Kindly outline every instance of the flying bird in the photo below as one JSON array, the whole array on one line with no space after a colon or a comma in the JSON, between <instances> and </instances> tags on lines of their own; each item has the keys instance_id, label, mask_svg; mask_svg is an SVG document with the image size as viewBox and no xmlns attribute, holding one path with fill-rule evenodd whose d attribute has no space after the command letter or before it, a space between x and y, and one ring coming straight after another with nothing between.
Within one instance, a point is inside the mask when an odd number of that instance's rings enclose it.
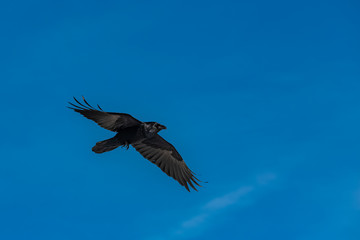
<instances>
[{"instance_id":1,"label":"flying bird","mask_svg":"<svg viewBox=\"0 0 360 240\"><path fill-rule=\"evenodd\" d=\"M78 105L69 102L70 106L68 108L72 109L87 118L94 121L100 126L111 131L116 132L115 136L109 139L97 142L92 151L96 153L104 153L115 149L120 146L124 147L128 150L130 145L134 147L143 157L155 164L164 172L169 176L173 178L177 181L189 191L190 191L188 184L195 190L197 190L194 185L200 186L197 181L199 181L185 163L181 156L177 151L174 146L161 137L158 132L166 128L165 126L156 122L144 122L140 121L128 114L124 113L107 112L103 111L101 107L97 104L98 110L92 106L83 98L84 103L82 103L74 97L75 101Z\"/></svg>"}]
</instances>

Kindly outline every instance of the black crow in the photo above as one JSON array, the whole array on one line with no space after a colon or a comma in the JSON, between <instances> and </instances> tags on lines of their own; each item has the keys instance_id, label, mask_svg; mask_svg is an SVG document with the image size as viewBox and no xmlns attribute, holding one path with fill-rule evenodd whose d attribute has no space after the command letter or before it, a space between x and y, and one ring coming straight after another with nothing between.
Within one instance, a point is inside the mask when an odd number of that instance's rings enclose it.
<instances>
[{"instance_id":1,"label":"black crow","mask_svg":"<svg viewBox=\"0 0 360 240\"><path fill-rule=\"evenodd\" d=\"M98 110L93 107L83 98L84 103L79 102L74 96L74 99L78 105L68 102L73 107L69 107L87 118L96 122L97 124L106 129L117 133L115 136L109 139L97 142L95 146L91 149L96 153L102 153L113 150L118 147L121 146L128 148L130 144L145 158L155 164L164 172L169 176L173 178L177 181L189 191L188 183L193 189L197 191L194 184L200 186L197 181L199 181L194 175L194 174L187 166L181 156L174 147L174 146L162 138L158 133L158 132L167 127L156 122L141 122L128 114L122 113L104 112L98 104Z\"/></svg>"}]
</instances>

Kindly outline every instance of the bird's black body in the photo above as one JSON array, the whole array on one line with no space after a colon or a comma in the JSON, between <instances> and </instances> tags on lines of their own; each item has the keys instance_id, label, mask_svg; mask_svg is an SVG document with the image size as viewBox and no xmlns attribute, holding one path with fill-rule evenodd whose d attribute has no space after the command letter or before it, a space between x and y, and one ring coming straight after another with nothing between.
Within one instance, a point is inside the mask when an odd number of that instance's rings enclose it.
<instances>
[{"instance_id":1,"label":"bird's black body","mask_svg":"<svg viewBox=\"0 0 360 240\"><path fill-rule=\"evenodd\" d=\"M122 142L122 144L127 145L134 143L138 141L139 141L145 137L142 129L141 125L139 126L135 126L126 128L119 130L117 134L115 136L118 140Z\"/></svg>"},{"instance_id":2,"label":"bird's black body","mask_svg":"<svg viewBox=\"0 0 360 240\"><path fill-rule=\"evenodd\" d=\"M129 127L120 129L118 130L116 135L113 138L99 142L94 146L92 150L96 153L101 153L112 150L117 147L120 146L124 146L128 149L130 145L138 142L148 137L148 135L152 133L147 132L145 128L145 124L153 124L151 123L141 123L141 124L134 126ZM110 145L115 148L108 148L107 145Z\"/></svg>"},{"instance_id":3,"label":"bird's black body","mask_svg":"<svg viewBox=\"0 0 360 240\"><path fill-rule=\"evenodd\" d=\"M131 144L140 140L143 138L143 134L140 126L135 126L131 127L119 130L118 132L113 138L99 142L91 149L96 153L101 153L109 151L114 149L119 146L125 146L128 148L130 144Z\"/></svg>"},{"instance_id":4,"label":"bird's black body","mask_svg":"<svg viewBox=\"0 0 360 240\"><path fill-rule=\"evenodd\" d=\"M194 176L192 171L186 165L181 156L174 147L160 136L158 132L167 127L155 122L141 122L128 114L122 113L104 112L98 105L99 111L93 107L83 98L85 104L80 103L75 97L74 99L80 105L77 105L70 103L73 107L69 107L87 118L92 120L102 127L111 131L116 132L115 136L109 139L98 142L96 144L92 149L95 153L102 153L113 150L120 146L124 146L128 149L130 144L142 155L147 159L158 166L168 175L175 179L189 191L188 183L193 189L197 190L193 184L200 186L195 180L199 180Z\"/></svg>"}]
</instances>

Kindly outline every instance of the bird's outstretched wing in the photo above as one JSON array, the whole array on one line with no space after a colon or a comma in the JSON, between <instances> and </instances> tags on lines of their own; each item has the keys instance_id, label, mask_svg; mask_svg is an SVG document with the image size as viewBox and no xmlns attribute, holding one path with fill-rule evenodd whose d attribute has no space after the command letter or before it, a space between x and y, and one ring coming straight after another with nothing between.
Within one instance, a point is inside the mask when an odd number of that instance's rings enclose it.
<instances>
[{"instance_id":1,"label":"bird's outstretched wing","mask_svg":"<svg viewBox=\"0 0 360 240\"><path fill-rule=\"evenodd\" d=\"M134 126L140 125L142 122L136 119L128 114L122 113L104 112L98 104L99 111L93 107L86 101L83 96L84 103L79 102L74 96L74 99L78 105L76 105L70 102L69 103L72 107L68 107L81 114L87 118L94 121L99 125L104 128L108 130L116 132L121 129Z\"/></svg>"},{"instance_id":2,"label":"bird's outstretched wing","mask_svg":"<svg viewBox=\"0 0 360 240\"><path fill-rule=\"evenodd\" d=\"M201 181L195 177L193 172L189 169L178 152L177 151L174 146L169 143L159 135L157 133L153 138L145 139L140 142L131 145L144 157L150 161L155 164L164 172L169 176L173 178L177 181L190 192L188 184L195 190L197 191L193 183L200 186L197 181Z\"/></svg>"}]
</instances>

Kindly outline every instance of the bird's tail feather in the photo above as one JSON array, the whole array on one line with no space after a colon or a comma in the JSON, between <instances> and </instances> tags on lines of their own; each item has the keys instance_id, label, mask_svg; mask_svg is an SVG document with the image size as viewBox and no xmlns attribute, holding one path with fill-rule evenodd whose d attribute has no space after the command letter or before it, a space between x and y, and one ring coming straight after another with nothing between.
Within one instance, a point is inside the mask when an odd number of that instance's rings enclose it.
<instances>
[{"instance_id":1,"label":"bird's tail feather","mask_svg":"<svg viewBox=\"0 0 360 240\"><path fill-rule=\"evenodd\" d=\"M123 145L119 139L115 137L109 139L97 142L95 146L92 149L93 152L98 153L102 153L113 150L118 147L122 145Z\"/></svg>"}]
</instances>

